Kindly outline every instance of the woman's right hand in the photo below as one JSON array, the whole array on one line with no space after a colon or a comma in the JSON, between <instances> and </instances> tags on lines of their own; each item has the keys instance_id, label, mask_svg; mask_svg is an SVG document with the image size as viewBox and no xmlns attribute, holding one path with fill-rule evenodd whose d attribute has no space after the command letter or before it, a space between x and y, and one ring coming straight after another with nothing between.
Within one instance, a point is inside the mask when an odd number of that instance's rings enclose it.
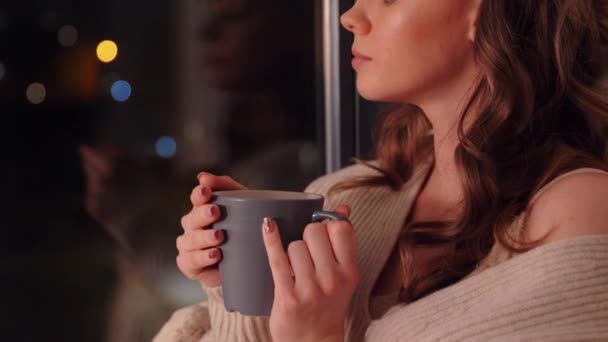
<instances>
[{"instance_id":1,"label":"woman's right hand","mask_svg":"<svg viewBox=\"0 0 608 342\"><path fill-rule=\"evenodd\" d=\"M226 190L242 190L246 188L228 176L216 176L212 174L203 172L197 176L199 184L192 191L190 198L193 207L190 212L182 217L181 224L184 230L184 234L178 237L176 243L179 253L177 257L177 265L181 272L191 279L200 281L205 287L216 287L220 285L220 277L217 263L221 260L221 251L218 246L224 241L224 232L220 230L210 229L210 225L217 221L220 215L220 211L216 204L209 204L213 191Z\"/></svg>"}]
</instances>

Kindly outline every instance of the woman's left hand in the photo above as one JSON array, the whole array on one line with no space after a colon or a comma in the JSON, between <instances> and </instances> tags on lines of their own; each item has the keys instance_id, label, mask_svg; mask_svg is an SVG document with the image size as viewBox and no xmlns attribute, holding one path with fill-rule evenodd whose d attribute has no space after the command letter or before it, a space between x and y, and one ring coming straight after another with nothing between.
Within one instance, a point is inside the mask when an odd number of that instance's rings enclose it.
<instances>
[{"instance_id":1,"label":"woman's left hand","mask_svg":"<svg viewBox=\"0 0 608 342\"><path fill-rule=\"evenodd\" d=\"M326 220L322 223L312 223L306 226L303 239L290 243L285 254L276 222L270 218L264 220L263 231L264 241L275 285L274 300L269 322L271 335L274 341L318 341L331 342L344 341L344 324L350 302L358 283L359 276L357 260L357 239L351 223L347 221ZM348 218L351 208L341 205L335 211Z\"/></svg>"}]
</instances>

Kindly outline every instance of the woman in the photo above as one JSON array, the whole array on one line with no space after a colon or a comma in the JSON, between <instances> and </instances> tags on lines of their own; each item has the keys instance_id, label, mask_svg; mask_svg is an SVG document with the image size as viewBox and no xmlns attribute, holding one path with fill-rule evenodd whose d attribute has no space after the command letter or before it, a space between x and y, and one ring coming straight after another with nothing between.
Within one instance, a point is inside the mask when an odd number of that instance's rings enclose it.
<instances>
[{"instance_id":1,"label":"woman","mask_svg":"<svg viewBox=\"0 0 608 342\"><path fill-rule=\"evenodd\" d=\"M232 178L201 174L191 197L194 209L181 220L186 233L178 239L178 266L187 276L201 281L209 296L208 308L197 306L178 311L161 332L157 339L201 338L207 340L343 341L428 340L551 339L608 338L608 274L608 174L605 159L608 104L605 95L595 91L601 70L602 48L608 42L608 4L598 0L385 0L359 0L341 19L342 25L354 34L353 59L359 93L367 99L401 104L389 111L376 130L377 162L363 162L317 180L305 190L331 196L325 206L350 216L351 224L335 222L307 226L303 241L290 244L287 254L275 242L281 229L270 219L265 221L264 237L277 288L270 321L224 312L216 264L220 257L221 234L202 229L217 219L219 209L207 203L212 190L242 188ZM295 282L290 277L289 261L293 268Z\"/></svg>"}]
</instances>

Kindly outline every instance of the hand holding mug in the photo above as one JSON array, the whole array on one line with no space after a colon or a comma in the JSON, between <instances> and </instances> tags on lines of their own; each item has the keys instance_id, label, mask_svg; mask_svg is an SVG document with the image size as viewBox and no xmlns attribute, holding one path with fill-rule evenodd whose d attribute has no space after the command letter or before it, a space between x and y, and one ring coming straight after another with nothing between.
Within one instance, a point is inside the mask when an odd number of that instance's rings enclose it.
<instances>
[{"instance_id":1,"label":"hand holding mug","mask_svg":"<svg viewBox=\"0 0 608 342\"><path fill-rule=\"evenodd\" d=\"M216 204L209 203L212 198L212 192L220 190L245 190L246 188L228 176L218 176L208 173L201 173L197 176L199 184L193 190L190 196L190 200L193 206L192 210L181 218L181 224L184 230L184 234L178 237L176 243L179 253L177 257L177 265L181 272L191 279L200 281L205 287L218 287L221 282L217 264L222 256L221 251L218 247L224 240L223 231L218 229L209 229L212 224L220 218L220 210Z\"/></svg>"},{"instance_id":2,"label":"hand holding mug","mask_svg":"<svg viewBox=\"0 0 608 342\"><path fill-rule=\"evenodd\" d=\"M306 226L302 240L291 242L286 251L283 247L277 223L271 217L264 220L263 231L264 241L275 286L274 300L270 317L270 330L274 341L344 341L344 322L350 302L358 282L357 241L352 225L348 220L330 220L320 223L312 223ZM350 210L346 205L336 208L336 213L348 218Z\"/></svg>"}]
</instances>

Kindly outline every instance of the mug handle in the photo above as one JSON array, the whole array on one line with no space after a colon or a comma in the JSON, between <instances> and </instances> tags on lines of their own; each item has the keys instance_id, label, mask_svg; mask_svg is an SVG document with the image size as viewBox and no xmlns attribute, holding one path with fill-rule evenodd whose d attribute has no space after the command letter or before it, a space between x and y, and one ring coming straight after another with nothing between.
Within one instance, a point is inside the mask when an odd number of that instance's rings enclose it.
<instances>
[{"instance_id":1,"label":"mug handle","mask_svg":"<svg viewBox=\"0 0 608 342\"><path fill-rule=\"evenodd\" d=\"M326 219L342 221L348 221L348 219L342 215L334 212L326 211L324 211L320 210L322 211L317 211L313 212L312 217L312 222L320 222Z\"/></svg>"}]
</instances>

